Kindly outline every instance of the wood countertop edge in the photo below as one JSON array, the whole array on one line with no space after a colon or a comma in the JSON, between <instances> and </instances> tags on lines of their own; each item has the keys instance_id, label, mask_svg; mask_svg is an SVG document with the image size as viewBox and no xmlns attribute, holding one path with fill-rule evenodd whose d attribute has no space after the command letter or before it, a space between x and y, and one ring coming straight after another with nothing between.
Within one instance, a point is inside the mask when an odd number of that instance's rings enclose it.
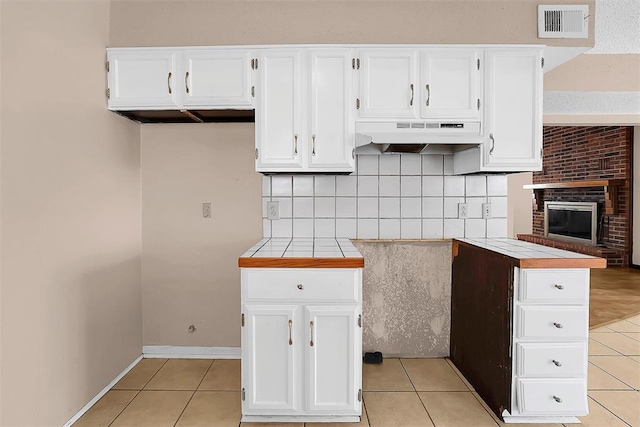
<instances>
[{"instance_id":1,"label":"wood countertop edge","mask_svg":"<svg viewBox=\"0 0 640 427\"><path fill-rule=\"evenodd\" d=\"M238 266L242 268L364 268L364 258L352 257L354 258L298 258L294 257L286 258L253 258L241 257L238 261Z\"/></svg>"}]
</instances>

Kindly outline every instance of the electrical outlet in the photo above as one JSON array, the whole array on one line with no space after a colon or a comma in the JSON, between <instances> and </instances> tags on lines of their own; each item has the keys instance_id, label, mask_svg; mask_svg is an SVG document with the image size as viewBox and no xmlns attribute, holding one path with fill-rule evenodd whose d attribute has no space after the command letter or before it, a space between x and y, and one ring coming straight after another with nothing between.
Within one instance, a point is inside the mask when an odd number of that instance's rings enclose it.
<instances>
[{"instance_id":1,"label":"electrical outlet","mask_svg":"<svg viewBox=\"0 0 640 427\"><path fill-rule=\"evenodd\" d=\"M277 201L270 201L268 202L267 203L267 219L272 220L276 220L280 219L279 206L279 202Z\"/></svg>"},{"instance_id":2,"label":"electrical outlet","mask_svg":"<svg viewBox=\"0 0 640 427\"><path fill-rule=\"evenodd\" d=\"M458 218L461 219L466 219L468 215L468 205L465 203L459 203L458 206Z\"/></svg>"},{"instance_id":3,"label":"electrical outlet","mask_svg":"<svg viewBox=\"0 0 640 427\"><path fill-rule=\"evenodd\" d=\"M202 214L203 218L210 219L212 218L212 203L208 202L202 204Z\"/></svg>"},{"instance_id":4,"label":"electrical outlet","mask_svg":"<svg viewBox=\"0 0 640 427\"><path fill-rule=\"evenodd\" d=\"M483 219L487 219L491 218L491 204L489 203L483 203L482 206L482 215Z\"/></svg>"}]
</instances>

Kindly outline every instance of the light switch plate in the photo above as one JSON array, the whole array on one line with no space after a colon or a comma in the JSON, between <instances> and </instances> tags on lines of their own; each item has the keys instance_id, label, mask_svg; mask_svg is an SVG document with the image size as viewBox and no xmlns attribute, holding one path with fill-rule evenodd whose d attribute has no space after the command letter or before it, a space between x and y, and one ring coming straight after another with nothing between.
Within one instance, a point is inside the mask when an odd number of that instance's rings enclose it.
<instances>
[{"instance_id":1,"label":"light switch plate","mask_svg":"<svg viewBox=\"0 0 640 427\"><path fill-rule=\"evenodd\" d=\"M210 219L212 218L212 203L208 202L206 202L202 204L202 214L203 218Z\"/></svg>"},{"instance_id":2,"label":"light switch plate","mask_svg":"<svg viewBox=\"0 0 640 427\"><path fill-rule=\"evenodd\" d=\"M279 205L279 201L271 201L267 202L267 219L270 220L276 220L280 219Z\"/></svg>"},{"instance_id":3,"label":"light switch plate","mask_svg":"<svg viewBox=\"0 0 640 427\"><path fill-rule=\"evenodd\" d=\"M489 219L492 217L491 210L491 204L489 203L483 203L482 206L482 215L483 219Z\"/></svg>"}]
</instances>

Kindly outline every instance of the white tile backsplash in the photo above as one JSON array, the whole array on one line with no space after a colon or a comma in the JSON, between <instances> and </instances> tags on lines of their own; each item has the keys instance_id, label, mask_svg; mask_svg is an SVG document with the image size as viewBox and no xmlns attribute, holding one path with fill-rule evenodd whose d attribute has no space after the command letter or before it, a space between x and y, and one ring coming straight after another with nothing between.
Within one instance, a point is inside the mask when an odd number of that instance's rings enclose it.
<instances>
[{"instance_id":1,"label":"white tile backsplash","mask_svg":"<svg viewBox=\"0 0 640 427\"><path fill-rule=\"evenodd\" d=\"M421 175L422 173L421 169L422 165L422 160L420 154L402 154L400 161L400 174L404 176L409 175Z\"/></svg>"},{"instance_id":2,"label":"white tile backsplash","mask_svg":"<svg viewBox=\"0 0 640 427\"><path fill-rule=\"evenodd\" d=\"M313 176L293 176L293 196L299 196L312 197L314 194L314 181Z\"/></svg>"},{"instance_id":3,"label":"white tile backsplash","mask_svg":"<svg viewBox=\"0 0 640 427\"><path fill-rule=\"evenodd\" d=\"M336 197L336 218L356 218L356 205L357 199L354 197Z\"/></svg>"},{"instance_id":4,"label":"white tile backsplash","mask_svg":"<svg viewBox=\"0 0 640 427\"><path fill-rule=\"evenodd\" d=\"M385 198L379 198L379 218L400 218L400 198Z\"/></svg>"},{"instance_id":5,"label":"white tile backsplash","mask_svg":"<svg viewBox=\"0 0 640 427\"><path fill-rule=\"evenodd\" d=\"M405 197L401 199L401 204L400 213L401 218L421 218L421 208L422 202L421 198L413 198Z\"/></svg>"},{"instance_id":6,"label":"white tile backsplash","mask_svg":"<svg viewBox=\"0 0 640 427\"><path fill-rule=\"evenodd\" d=\"M401 176L401 197L417 197L421 196L421 186L422 180L420 176Z\"/></svg>"},{"instance_id":7,"label":"white tile backsplash","mask_svg":"<svg viewBox=\"0 0 640 427\"><path fill-rule=\"evenodd\" d=\"M378 196L378 176L358 176L358 196L361 197Z\"/></svg>"},{"instance_id":8,"label":"white tile backsplash","mask_svg":"<svg viewBox=\"0 0 640 427\"><path fill-rule=\"evenodd\" d=\"M379 196L384 197L396 197L400 196L400 176L379 176Z\"/></svg>"},{"instance_id":9,"label":"white tile backsplash","mask_svg":"<svg viewBox=\"0 0 640 427\"><path fill-rule=\"evenodd\" d=\"M507 175L485 175L453 176L452 155L430 155L404 154L400 155L360 155L357 159L357 172L352 175L326 175L264 176L262 180L263 232L265 237L340 237L370 239L433 239L459 237L505 237L507 233ZM280 204L280 220L266 220L266 201L275 200ZM482 203L491 203L492 219L482 219ZM458 203L467 203L468 219L458 218Z\"/></svg>"},{"instance_id":10,"label":"white tile backsplash","mask_svg":"<svg viewBox=\"0 0 640 427\"><path fill-rule=\"evenodd\" d=\"M315 177L315 196L336 196L336 177L327 175L320 175Z\"/></svg>"}]
</instances>

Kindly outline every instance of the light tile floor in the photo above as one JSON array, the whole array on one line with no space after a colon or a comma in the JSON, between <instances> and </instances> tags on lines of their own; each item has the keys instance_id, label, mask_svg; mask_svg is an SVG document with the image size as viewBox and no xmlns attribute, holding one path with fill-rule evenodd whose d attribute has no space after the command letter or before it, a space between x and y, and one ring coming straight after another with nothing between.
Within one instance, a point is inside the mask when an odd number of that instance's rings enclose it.
<instances>
[{"instance_id":1,"label":"light tile floor","mask_svg":"<svg viewBox=\"0 0 640 427\"><path fill-rule=\"evenodd\" d=\"M73 426L151 426L155 427L170 426L273 426L278 424L240 423L240 362L236 360L143 359L80 419ZM386 359L382 365L363 365L364 407L362 421L354 426L389 427L435 426L440 427L492 427L505 425L487 407L448 359ZM590 416L580 418L585 427L640 426L640 315L590 331L588 392ZM317 424L307 423L305 427L318 426L330 427L347 426L344 424ZM561 426L561 424L536 424L537 427ZM304 427L300 424L283 424L287 427Z\"/></svg>"}]
</instances>

